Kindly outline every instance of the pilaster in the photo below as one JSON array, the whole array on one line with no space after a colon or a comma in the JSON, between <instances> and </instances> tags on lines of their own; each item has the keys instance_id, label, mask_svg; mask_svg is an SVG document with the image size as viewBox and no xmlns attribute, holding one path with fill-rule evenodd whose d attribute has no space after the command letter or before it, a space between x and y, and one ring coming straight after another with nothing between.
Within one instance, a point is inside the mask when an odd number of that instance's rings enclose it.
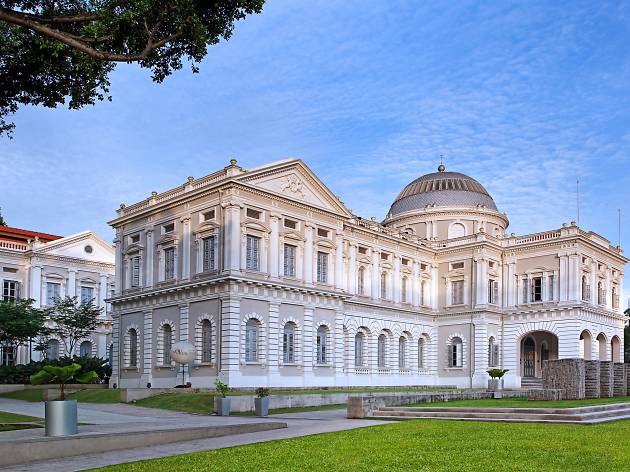
<instances>
[{"instance_id":1,"label":"pilaster","mask_svg":"<svg viewBox=\"0 0 630 472\"><path fill-rule=\"evenodd\" d=\"M314 256L313 251L313 232L314 228L312 224L306 222L305 229L305 238L306 240L304 248L304 280L306 284L313 284L313 260Z\"/></svg>"},{"instance_id":2,"label":"pilaster","mask_svg":"<svg viewBox=\"0 0 630 472\"><path fill-rule=\"evenodd\" d=\"M230 378L238 376L239 370L239 352L241 332L240 298L232 295L221 300L221 309L222 313L221 326L221 362L219 374L220 379L229 384Z\"/></svg>"},{"instance_id":3,"label":"pilaster","mask_svg":"<svg viewBox=\"0 0 630 472\"><path fill-rule=\"evenodd\" d=\"M344 340L345 333L344 332L344 313L338 311L335 313L334 340L334 362L335 374L338 379L345 375L344 371L345 369L345 353L344 349L345 345Z\"/></svg>"},{"instance_id":4,"label":"pilaster","mask_svg":"<svg viewBox=\"0 0 630 472\"><path fill-rule=\"evenodd\" d=\"M269 273L271 277L279 277L279 266L280 262L279 253L279 216L273 213L270 216L270 227L271 229L269 245Z\"/></svg>"},{"instance_id":5,"label":"pilaster","mask_svg":"<svg viewBox=\"0 0 630 472\"><path fill-rule=\"evenodd\" d=\"M352 242L349 245L349 252L348 275L348 281L347 281L349 293L353 294L357 294L357 247L356 243Z\"/></svg>"},{"instance_id":6,"label":"pilaster","mask_svg":"<svg viewBox=\"0 0 630 472\"><path fill-rule=\"evenodd\" d=\"M311 374L312 376L313 364L314 347L313 340L313 317L314 309L310 306L305 306L304 309L303 338L302 355L303 353L303 374L305 379L308 379Z\"/></svg>"},{"instance_id":7,"label":"pilaster","mask_svg":"<svg viewBox=\"0 0 630 472\"><path fill-rule=\"evenodd\" d=\"M275 302L269 302L269 322L267 344L268 342L268 350L267 363L269 371L269 375L273 377L278 375L279 353L279 348L281 342L279 332L279 304Z\"/></svg>"},{"instance_id":8,"label":"pilaster","mask_svg":"<svg viewBox=\"0 0 630 472\"><path fill-rule=\"evenodd\" d=\"M182 279L186 280L190 279L191 271L190 257L191 255L191 238L190 217L188 216L181 219L183 229L182 232L182 245L181 249L182 253Z\"/></svg>"},{"instance_id":9,"label":"pilaster","mask_svg":"<svg viewBox=\"0 0 630 472\"><path fill-rule=\"evenodd\" d=\"M66 295L72 297L77 296L76 277L76 273L77 273L75 269L69 269L68 272L68 281Z\"/></svg>"},{"instance_id":10,"label":"pilaster","mask_svg":"<svg viewBox=\"0 0 630 472\"><path fill-rule=\"evenodd\" d=\"M154 234L153 228L146 230L146 236L145 261L145 271L146 277L144 282L146 287L152 287L154 283L154 257L155 247L153 238Z\"/></svg>"},{"instance_id":11,"label":"pilaster","mask_svg":"<svg viewBox=\"0 0 630 472\"><path fill-rule=\"evenodd\" d=\"M337 233L336 238L335 263L335 285L338 289L342 290L346 289L344 278L344 267L343 263L344 259L344 248L343 233Z\"/></svg>"},{"instance_id":12,"label":"pilaster","mask_svg":"<svg viewBox=\"0 0 630 472\"><path fill-rule=\"evenodd\" d=\"M148 309L143 314L143 354L142 358L143 362L142 384L147 384L152 382L153 352L153 309Z\"/></svg>"}]
</instances>

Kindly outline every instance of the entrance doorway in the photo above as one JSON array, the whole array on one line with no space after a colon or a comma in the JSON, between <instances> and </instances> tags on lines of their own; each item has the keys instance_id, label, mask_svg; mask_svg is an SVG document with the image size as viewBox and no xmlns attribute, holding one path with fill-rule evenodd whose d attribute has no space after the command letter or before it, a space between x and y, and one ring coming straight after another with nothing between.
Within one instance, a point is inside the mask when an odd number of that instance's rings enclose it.
<instances>
[{"instance_id":1,"label":"entrance doorway","mask_svg":"<svg viewBox=\"0 0 630 472\"><path fill-rule=\"evenodd\" d=\"M535 342L531 337L527 337L524 342L523 357L523 376L532 378L535 377Z\"/></svg>"}]
</instances>

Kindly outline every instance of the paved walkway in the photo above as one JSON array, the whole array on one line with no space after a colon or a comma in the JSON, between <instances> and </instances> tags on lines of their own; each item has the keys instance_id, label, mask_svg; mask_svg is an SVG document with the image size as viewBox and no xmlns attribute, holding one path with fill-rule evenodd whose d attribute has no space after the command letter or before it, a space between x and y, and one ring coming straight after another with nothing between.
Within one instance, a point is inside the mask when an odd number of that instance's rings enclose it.
<instances>
[{"instance_id":1,"label":"paved walkway","mask_svg":"<svg viewBox=\"0 0 630 472\"><path fill-rule=\"evenodd\" d=\"M200 426L244 423L250 421L281 421L289 426L285 429L197 440L136 449L78 456L33 463L2 469L8 471L33 471L37 472L72 471L82 470L109 465L226 447L356 428L383 424L383 421L363 420L350 420L345 418L345 410L333 410L275 415L265 418L242 416L224 417L197 415L154 409L145 408L124 404L92 404L80 403L79 408L79 421L92 424L88 426L80 426L80 431L102 431L117 432L145 430L160 427L191 425ZM43 403L31 403L18 400L0 399L0 411L5 411L33 416L43 417L44 413ZM43 434L43 429L7 432L0 434L0 440L21 437L32 437Z\"/></svg>"}]
</instances>

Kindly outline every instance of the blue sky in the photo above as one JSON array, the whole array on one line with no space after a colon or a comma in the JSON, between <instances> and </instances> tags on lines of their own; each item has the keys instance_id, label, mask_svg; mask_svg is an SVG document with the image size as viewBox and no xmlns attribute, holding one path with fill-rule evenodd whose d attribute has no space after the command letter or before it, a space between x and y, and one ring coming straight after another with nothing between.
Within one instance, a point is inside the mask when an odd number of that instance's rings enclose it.
<instances>
[{"instance_id":1,"label":"blue sky","mask_svg":"<svg viewBox=\"0 0 630 472\"><path fill-rule=\"evenodd\" d=\"M510 230L520 234L555 228L575 218L575 180L582 181L581 227L597 231L617 244L617 208L623 208L623 245L630 248L630 176L630 2L421 2L269 0L262 14L239 23L231 40L211 48L197 75L184 68L161 85L151 83L148 73L132 65L120 65L111 78L114 101L79 110L24 108L17 113L15 139L0 141L0 205L9 225L61 234L90 229L111 240L111 232L106 224L121 201L128 204L184 182L188 175L199 177L224 166L232 156L247 168L290 156L302 158L357 215L383 217L401 187L417 176L435 170L442 153L448 169L468 173L484 184L511 221Z\"/></svg>"}]
</instances>

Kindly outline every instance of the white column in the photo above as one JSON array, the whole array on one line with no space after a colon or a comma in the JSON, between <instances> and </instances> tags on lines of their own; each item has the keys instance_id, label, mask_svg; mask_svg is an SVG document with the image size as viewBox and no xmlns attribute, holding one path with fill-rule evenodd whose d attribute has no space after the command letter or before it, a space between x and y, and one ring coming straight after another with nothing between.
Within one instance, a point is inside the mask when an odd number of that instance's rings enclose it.
<instances>
[{"instance_id":1,"label":"white column","mask_svg":"<svg viewBox=\"0 0 630 472\"><path fill-rule=\"evenodd\" d=\"M488 354L488 344L487 325L485 319L484 319L474 321L474 362L473 387L482 388L487 386Z\"/></svg>"},{"instance_id":2,"label":"white column","mask_svg":"<svg viewBox=\"0 0 630 472\"><path fill-rule=\"evenodd\" d=\"M279 352L278 352L280 343L279 326L279 304L274 302L269 302L269 326L267 342L268 355L267 360L268 370L270 378L273 382L274 377L278 376Z\"/></svg>"},{"instance_id":3,"label":"white column","mask_svg":"<svg viewBox=\"0 0 630 472\"><path fill-rule=\"evenodd\" d=\"M477 301L476 301L478 305L488 305L488 283L489 285L488 276L488 261L485 257L477 259L477 269L478 267L477 276L478 280L477 281L478 290L477 297Z\"/></svg>"},{"instance_id":4,"label":"white column","mask_svg":"<svg viewBox=\"0 0 630 472\"><path fill-rule=\"evenodd\" d=\"M119 388L119 369L120 371L119 360L120 362L119 354L122 347L121 345L119 333L120 333L120 314L116 313L112 313L112 337L113 347L112 370L112 374L110 378L109 385L112 389L115 385Z\"/></svg>"},{"instance_id":5,"label":"white column","mask_svg":"<svg viewBox=\"0 0 630 472\"><path fill-rule=\"evenodd\" d=\"M420 291L421 289L421 281L419 275L419 264L417 261L413 261L412 270L412 302L414 306L419 306L421 297Z\"/></svg>"},{"instance_id":6,"label":"white column","mask_svg":"<svg viewBox=\"0 0 630 472\"><path fill-rule=\"evenodd\" d=\"M577 254L573 254L568 257L568 300L575 301L579 300L579 257Z\"/></svg>"},{"instance_id":7,"label":"white column","mask_svg":"<svg viewBox=\"0 0 630 472\"><path fill-rule=\"evenodd\" d=\"M590 303L594 305L598 304L598 298L597 285L598 281L597 272L597 264L593 261L591 265L590 282L591 293L590 296Z\"/></svg>"},{"instance_id":8,"label":"white column","mask_svg":"<svg viewBox=\"0 0 630 472\"><path fill-rule=\"evenodd\" d=\"M437 310L439 305L438 303L439 285L439 269L437 265L431 264L431 305L432 309Z\"/></svg>"},{"instance_id":9,"label":"white column","mask_svg":"<svg viewBox=\"0 0 630 472\"><path fill-rule=\"evenodd\" d=\"M380 298L380 252L376 250L372 250L372 298Z\"/></svg>"},{"instance_id":10,"label":"white column","mask_svg":"<svg viewBox=\"0 0 630 472\"><path fill-rule=\"evenodd\" d=\"M230 378L236 381L236 377L238 377L240 365L239 362L239 351L241 335L240 322L240 299L232 295L222 299L221 308L222 312L221 317L221 352L219 376L222 381L229 384L231 383Z\"/></svg>"},{"instance_id":11,"label":"white column","mask_svg":"<svg viewBox=\"0 0 630 472\"><path fill-rule=\"evenodd\" d=\"M434 219L433 221L431 221L432 234L432 238L436 239L438 234L437 229L437 223Z\"/></svg>"},{"instance_id":12,"label":"white column","mask_svg":"<svg viewBox=\"0 0 630 472\"><path fill-rule=\"evenodd\" d=\"M190 217L185 217L181 220L183 224L182 247L181 249L182 253L182 279L187 281L190 277L191 273L190 254L191 256L191 236L190 221Z\"/></svg>"},{"instance_id":13,"label":"white column","mask_svg":"<svg viewBox=\"0 0 630 472\"><path fill-rule=\"evenodd\" d=\"M569 272L568 255L561 255L560 258L559 296L559 301L564 302L568 301L569 297Z\"/></svg>"},{"instance_id":14,"label":"white column","mask_svg":"<svg viewBox=\"0 0 630 472\"><path fill-rule=\"evenodd\" d=\"M314 350L313 339L313 307L306 306L304 309L303 342L302 350L303 358L303 370L305 379L309 379L312 374L313 366L313 354Z\"/></svg>"},{"instance_id":15,"label":"white column","mask_svg":"<svg viewBox=\"0 0 630 472\"><path fill-rule=\"evenodd\" d=\"M394 255L394 273L393 278L394 278L392 286L393 286L393 298L394 302L400 302L402 297L401 292L401 272L400 274L401 264L400 257Z\"/></svg>"},{"instance_id":16,"label":"white column","mask_svg":"<svg viewBox=\"0 0 630 472\"><path fill-rule=\"evenodd\" d=\"M153 359L152 355L153 351L152 349L153 345L153 321L152 317L153 313L151 309L149 309L143 313L143 331L142 329L143 337L143 355L142 360L143 364L142 379L141 381L145 384L152 382L152 371Z\"/></svg>"},{"instance_id":17,"label":"white column","mask_svg":"<svg viewBox=\"0 0 630 472\"><path fill-rule=\"evenodd\" d=\"M612 311L612 271L610 267L607 267L605 271L606 276L605 281L605 296L606 308Z\"/></svg>"},{"instance_id":18,"label":"white column","mask_svg":"<svg viewBox=\"0 0 630 472\"><path fill-rule=\"evenodd\" d=\"M123 266L122 241L122 237L120 234L120 228L117 231L117 236L114 240L115 252L115 293L119 295L122 291L122 280L124 268Z\"/></svg>"},{"instance_id":19,"label":"white column","mask_svg":"<svg viewBox=\"0 0 630 472\"><path fill-rule=\"evenodd\" d=\"M31 266L30 289L30 297L34 300L33 307L37 308L41 307L42 301L42 268L39 266Z\"/></svg>"},{"instance_id":20,"label":"white column","mask_svg":"<svg viewBox=\"0 0 630 472\"><path fill-rule=\"evenodd\" d=\"M516 266L515 262L511 262L508 266L508 286L509 306L515 306L517 302L517 289L516 270Z\"/></svg>"},{"instance_id":21,"label":"white column","mask_svg":"<svg viewBox=\"0 0 630 472\"><path fill-rule=\"evenodd\" d=\"M432 238L432 234L431 223L432 222L428 221L425 224L425 237L426 239L430 239Z\"/></svg>"},{"instance_id":22,"label":"white column","mask_svg":"<svg viewBox=\"0 0 630 472\"><path fill-rule=\"evenodd\" d=\"M103 314L105 314L106 305L105 300L108 296L107 291L107 275L101 273L99 283L99 289L98 306L104 309Z\"/></svg>"},{"instance_id":23,"label":"white column","mask_svg":"<svg viewBox=\"0 0 630 472\"><path fill-rule=\"evenodd\" d=\"M77 294L76 279L76 270L72 269L68 269L68 281L66 295L72 297L76 296Z\"/></svg>"},{"instance_id":24,"label":"white column","mask_svg":"<svg viewBox=\"0 0 630 472\"><path fill-rule=\"evenodd\" d=\"M154 282L154 256L155 248L153 238L154 231L150 229L146 231L146 244L144 261L143 262L145 266L145 272L146 276L143 284L147 287L152 287Z\"/></svg>"},{"instance_id":25,"label":"white column","mask_svg":"<svg viewBox=\"0 0 630 472\"><path fill-rule=\"evenodd\" d=\"M356 243L349 243L349 252L348 275L348 279L347 283L349 293L354 294L358 293L357 292L357 247Z\"/></svg>"},{"instance_id":26,"label":"white column","mask_svg":"<svg viewBox=\"0 0 630 472\"><path fill-rule=\"evenodd\" d=\"M313 226L307 222L306 226L305 231L306 240L304 250L304 281L308 284L312 284L313 280Z\"/></svg>"},{"instance_id":27,"label":"white column","mask_svg":"<svg viewBox=\"0 0 630 472\"><path fill-rule=\"evenodd\" d=\"M344 278L344 248L343 233L337 233L336 238L335 263L335 285L337 289L341 290L345 290L346 286Z\"/></svg>"},{"instance_id":28,"label":"white column","mask_svg":"<svg viewBox=\"0 0 630 472\"><path fill-rule=\"evenodd\" d=\"M240 251L241 239L240 216L240 206L235 203L226 204L225 211L225 215L224 232L225 236L224 247L224 258L225 262L224 268L228 271L240 271Z\"/></svg>"},{"instance_id":29,"label":"white column","mask_svg":"<svg viewBox=\"0 0 630 472\"><path fill-rule=\"evenodd\" d=\"M279 277L279 220L278 215L272 214L270 216L270 228L271 228L269 249L269 273L271 277Z\"/></svg>"}]
</instances>

